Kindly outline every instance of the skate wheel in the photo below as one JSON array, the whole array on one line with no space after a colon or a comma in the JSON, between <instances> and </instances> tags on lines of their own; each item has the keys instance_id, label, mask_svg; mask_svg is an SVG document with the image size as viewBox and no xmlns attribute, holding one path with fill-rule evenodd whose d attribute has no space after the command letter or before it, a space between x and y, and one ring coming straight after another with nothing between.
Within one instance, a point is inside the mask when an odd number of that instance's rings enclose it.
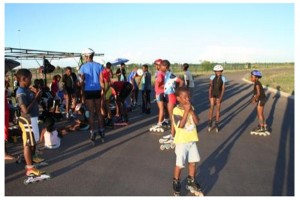
<instances>
[{"instance_id":1,"label":"skate wheel","mask_svg":"<svg viewBox=\"0 0 300 200\"><path fill-rule=\"evenodd\" d=\"M25 184L23 185L28 185L30 182L28 177L27 179L25 179L23 183Z\"/></svg>"},{"instance_id":2,"label":"skate wheel","mask_svg":"<svg viewBox=\"0 0 300 200\"><path fill-rule=\"evenodd\" d=\"M170 149L170 145L167 145L166 148L167 150Z\"/></svg>"},{"instance_id":3,"label":"skate wheel","mask_svg":"<svg viewBox=\"0 0 300 200\"><path fill-rule=\"evenodd\" d=\"M160 147L160 151L161 149L162 151L165 149L164 145L161 145Z\"/></svg>"},{"instance_id":4,"label":"skate wheel","mask_svg":"<svg viewBox=\"0 0 300 200\"><path fill-rule=\"evenodd\" d=\"M165 140L163 139L159 139L159 143L163 143Z\"/></svg>"}]
</instances>

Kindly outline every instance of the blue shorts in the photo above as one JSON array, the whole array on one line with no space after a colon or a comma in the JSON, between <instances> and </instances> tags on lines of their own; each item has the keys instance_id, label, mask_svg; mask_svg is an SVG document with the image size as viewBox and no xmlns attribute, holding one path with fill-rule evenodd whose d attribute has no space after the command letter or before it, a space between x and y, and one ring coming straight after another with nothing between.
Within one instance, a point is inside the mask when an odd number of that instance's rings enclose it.
<instances>
[{"instance_id":1,"label":"blue shorts","mask_svg":"<svg viewBox=\"0 0 300 200\"><path fill-rule=\"evenodd\" d=\"M200 161L200 157L196 143L197 142L189 142L191 143L176 144L175 150L176 158L176 166L182 168L186 167L185 166L186 161L188 161L188 163L195 163Z\"/></svg>"}]
</instances>

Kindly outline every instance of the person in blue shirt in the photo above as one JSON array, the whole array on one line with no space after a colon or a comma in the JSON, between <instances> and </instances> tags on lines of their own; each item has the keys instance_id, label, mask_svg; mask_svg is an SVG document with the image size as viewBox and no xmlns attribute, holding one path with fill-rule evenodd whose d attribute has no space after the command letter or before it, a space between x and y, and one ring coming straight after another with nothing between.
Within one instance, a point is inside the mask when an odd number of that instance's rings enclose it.
<instances>
[{"instance_id":1,"label":"person in blue shirt","mask_svg":"<svg viewBox=\"0 0 300 200\"><path fill-rule=\"evenodd\" d=\"M94 142L96 138L96 131L94 125L94 116L96 116L98 124L98 132L102 141L104 141L104 131L101 113L100 111L101 109L101 96L104 92L104 82L102 73L103 69L102 65L98 63L93 61L94 53L93 49L88 48L83 51L82 55L86 63L82 65L79 71L79 74L81 78L81 85L82 87L86 105L89 112L90 139Z\"/></svg>"},{"instance_id":2,"label":"person in blue shirt","mask_svg":"<svg viewBox=\"0 0 300 200\"><path fill-rule=\"evenodd\" d=\"M36 143L38 142L40 133L39 130L35 131L34 126L38 126L37 122L34 121L33 118L38 116L39 112L39 106L38 102L40 101L42 90L35 88L31 86L32 74L28 69L19 69L16 74L17 79L19 83L19 86L16 92L16 100L19 106L21 111L21 115L18 120L19 121L19 125L22 131L23 147L23 151L26 165L25 167L26 171L26 175L29 176L33 175L38 176L46 172L37 169L34 165L34 163L39 163L45 160L34 155L36 151Z\"/></svg>"},{"instance_id":3,"label":"person in blue shirt","mask_svg":"<svg viewBox=\"0 0 300 200\"><path fill-rule=\"evenodd\" d=\"M170 125L171 123L171 133L174 138L175 135L175 131L172 121L173 110L176 105L177 101L176 103L175 89L177 85L180 87L182 87L184 83L182 79L173 74L170 69L170 62L167 60L163 60L161 64L162 68L162 71L165 72L165 77L164 92L167 105L167 109L170 121L170 124L167 119L167 121Z\"/></svg>"},{"instance_id":4,"label":"person in blue shirt","mask_svg":"<svg viewBox=\"0 0 300 200\"><path fill-rule=\"evenodd\" d=\"M136 106L137 104L138 94L139 90L138 85L135 79L137 76L138 78L137 72L137 68L135 67L131 72L128 77L128 79L127 79L129 83L131 83L133 87L130 98L131 98L131 106Z\"/></svg>"}]
</instances>

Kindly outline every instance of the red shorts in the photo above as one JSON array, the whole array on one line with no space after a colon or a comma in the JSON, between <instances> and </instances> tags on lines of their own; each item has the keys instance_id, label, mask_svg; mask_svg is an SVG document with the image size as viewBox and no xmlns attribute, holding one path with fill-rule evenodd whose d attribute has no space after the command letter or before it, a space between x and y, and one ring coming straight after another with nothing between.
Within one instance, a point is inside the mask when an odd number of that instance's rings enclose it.
<instances>
[{"instance_id":1,"label":"red shorts","mask_svg":"<svg viewBox=\"0 0 300 200\"><path fill-rule=\"evenodd\" d=\"M168 94L166 98L166 102L171 104L176 105L176 98L175 94Z\"/></svg>"}]
</instances>

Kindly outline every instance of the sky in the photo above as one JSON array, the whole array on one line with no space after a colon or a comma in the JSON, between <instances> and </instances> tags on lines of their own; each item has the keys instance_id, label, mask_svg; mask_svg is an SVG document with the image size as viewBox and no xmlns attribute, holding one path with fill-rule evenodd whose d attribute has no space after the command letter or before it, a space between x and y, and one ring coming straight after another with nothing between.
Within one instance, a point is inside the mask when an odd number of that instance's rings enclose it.
<instances>
[{"instance_id":1,"label":"sky","mask_svg":"<svg viewBox=\"0 0 300 200\"><path fill-rule=\"evenodd\" d=\"M253 0L257 3L244 3L240 0L235 0L234 3L218 2L213 4L200 2L195 4L179 3L162 3L140 4L131 3L123 4L118 3L110 4L105 3L93 4L86 4L89 0L82 1L78 0L79 4L63 4L47 0L48 4L38 4L37 0L23 4L16 0L5 0L0 2L0 24L2 33L0 37L2 47L0 54L4 54L4 47L8 47L73 52L79 53L87 47L94 49L98 53L105 53L104 57L95 59L100 62L108 62L120 57L128 58L130 63L151 63L158 58L168 59L172 63L199 63L205 60L216 62L295 62L295 74L299 74L299 55L299 45L300 5L299 1L287 0ZM64 66L78 64L73 60L62 60L57 62L53 61L54 65ZM36 62L29 62L21 61L23 67L38 67ZM299 114L295 111L295 121L299 121ZM295 90L299 84L299 79L295 79ZM295 132L299 129L299 124L295 123ZM0 194L4 194L4 187L0 187ZM299 99L299 93L295 92L295 99ZM299 110L299 104L295 103L295 110ZM4 110L4 104L0 104L0 110ZM296 150L300 145L295 145L295 152L300 152ZM4 56L2 56L0 60L4 64ZM296 166L299 162L295 156ZM295 141L299 141L295 133ZM4 69L1 73L4 78ZM0 97L3 98L4 91Z\"/></svg>"},{"instance_id":2,"label":"sky","mask_svg":"<svg viewBox=\"0 0 300 200\"><path fill-rule=\"evenodd\" d=\"M48 50L80 53L84 48L91 48L97 53L105 53L104 57L95 59L103 63L119 58L128 58L130 63L151 63L158 58L168 59L172 63L200 63L204 61L219 62L294 62L294 46L295 42L294 27L294 3L177 3L148 3L144 4L130 3L88 3L49 3L45 4L33 3L4 3L4 21L5 47L25 48L29 49ZM76 65L75 60L67 60L53 61L53 65ZM38 67L35 61L29 64ZM22 61L22 65L26 65L26 61Z\"/></svg>"}]
</instances>

